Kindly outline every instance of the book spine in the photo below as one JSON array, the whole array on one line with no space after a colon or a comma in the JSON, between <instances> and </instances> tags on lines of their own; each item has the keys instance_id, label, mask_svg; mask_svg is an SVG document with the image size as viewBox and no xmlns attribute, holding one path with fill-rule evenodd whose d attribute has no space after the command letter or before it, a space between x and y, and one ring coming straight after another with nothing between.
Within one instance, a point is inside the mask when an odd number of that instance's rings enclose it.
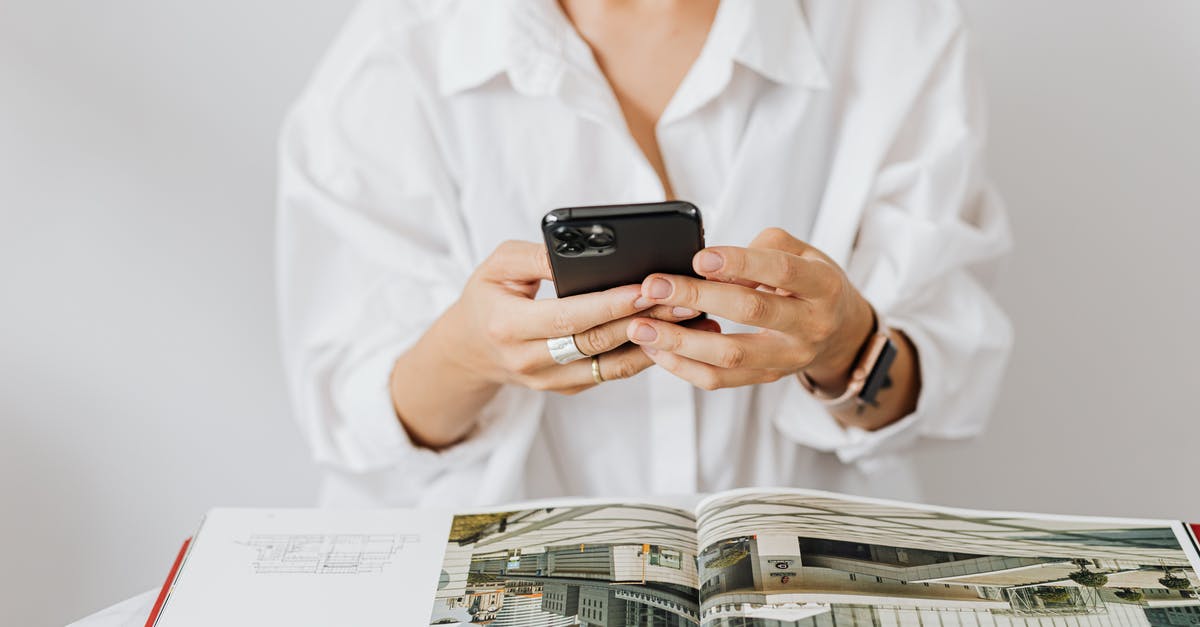
<instances>
[{"instance_id":1,"label":"book spine","mask_svg":"<svg viewBox=\"0 0 1200 627\"><path fill-rule=\"evenodd\" d=\"M192 539L188 538L183 543L176 557L169 573L152 608L145 624L145 627L154 627L177 577L187 551Z\"/></svg>"}]
</instances>

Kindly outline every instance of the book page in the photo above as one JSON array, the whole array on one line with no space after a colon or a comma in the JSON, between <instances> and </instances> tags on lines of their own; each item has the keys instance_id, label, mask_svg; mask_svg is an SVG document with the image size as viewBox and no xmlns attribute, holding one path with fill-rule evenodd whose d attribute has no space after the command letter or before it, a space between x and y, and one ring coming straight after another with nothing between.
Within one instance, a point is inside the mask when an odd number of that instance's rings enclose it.
<instances>
[{"instance_id":1,"label":"book page","mask_svg":"<svg viewBox=\"0 0 1200 627\"><path fill-rule=\"evenodd\" d=\"M743 491L715 495L698 505L701 622L705 626L757 626L935 625L1073 626L1200 625L1200 600L1194 550L1180 522L984 512L922 506L811 491Z\"/></svg>"},{"instance_id":2,"label":"book page","mask_svg":"<svg viewBox=\"0 0 1200 627\"><path fill-rule=\"evenodd\" d=\"M200 627L244 625L286 625L293 627L341 625L374 626L420 624L420 617L428 614L438 577L445 538L450 526L451 514L412 510L216 509L208 513L193 541L155 627Z\"/></svg>"},{"instance_id":3,"label":"book page","mask_svg":"<svg viewBox=\"0 0 1200 627\"><path fill-rule=\"evenodd\" d=\"M699 625L695 518L691 511L655 504L578 502L460 514L454 517L448 541L444 543L444 558L429 624L470 624L559 626L572 625Z\"/></svg>"}]
</instances>

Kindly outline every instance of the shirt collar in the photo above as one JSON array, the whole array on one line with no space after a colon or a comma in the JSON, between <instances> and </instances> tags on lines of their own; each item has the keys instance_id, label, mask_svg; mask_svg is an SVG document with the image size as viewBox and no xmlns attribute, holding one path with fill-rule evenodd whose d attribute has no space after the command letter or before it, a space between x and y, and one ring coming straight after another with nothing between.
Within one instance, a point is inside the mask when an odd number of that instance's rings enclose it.
<instances>
[{"instance_id":1,"label":"shirt collar","mask_svg":"<svg viewBox=\"0 0 1200 627\"><path fill-rule=\"evenodd\" d=\"M591 62L573 57L591 52L577 50L573 43L572 27L555 0L461 0L449 17L441 41L438 69L440 91L447 95L476 87L503 73L507 73L515 88L521 93L544 94L555 90L568 67L586 65ZM827 89L829 82L798 0L734 0L722 1L705 47L777 83L819 89Z\"/></svg>"},{"instance_id":2,"label":"shirt collar","mask_svg":"<svg viewBox=\"0 0 1200 627\"><path fill-rule=\"evenodd\" d=\"M827 89L830 83L798 0L736 0L722 2L718 18L729 9L728 21L732 23L730 30L734 40L731 57L740 64L777 83L807 87L813 89Z\"/></svg>"}]
</instances>

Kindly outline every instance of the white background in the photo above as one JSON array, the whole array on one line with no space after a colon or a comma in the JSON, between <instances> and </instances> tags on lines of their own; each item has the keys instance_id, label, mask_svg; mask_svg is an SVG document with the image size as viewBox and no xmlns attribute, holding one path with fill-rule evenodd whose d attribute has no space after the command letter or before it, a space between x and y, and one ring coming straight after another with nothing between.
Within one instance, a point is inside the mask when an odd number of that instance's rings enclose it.
<instances>
[{"instance_id":1,"label":"white background","mask_svg":"<svg viewBox=\"0 0 1200 627\"><path fill-rule=\"evenodd\" d=\"M210 505L304 505L312 502L317 474L289 417L276 354L271 243L274 138L280 118L350 6L350 1L0 0L0 543L0 625L56 625L159 584L179 544ZM931 502L1046 511L1200 519L1195 452L1200 433L1197 248L1200 231L1200 2L1181 0L1146 2L968 0L992 96L992 171L1011 208L1018 244L1001 295L1017 326L1018 345L992 430L979 441L925 448L921 460Z\"/></svg>"}]
</instances>

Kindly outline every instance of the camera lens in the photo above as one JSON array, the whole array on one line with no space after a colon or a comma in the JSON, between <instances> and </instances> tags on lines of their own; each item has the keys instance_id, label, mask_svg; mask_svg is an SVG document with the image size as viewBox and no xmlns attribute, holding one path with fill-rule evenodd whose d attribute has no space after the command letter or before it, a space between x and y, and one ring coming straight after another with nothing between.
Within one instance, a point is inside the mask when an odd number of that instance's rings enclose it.
<instances>
[{"instance_id":1,"label":"camera lens","mask_svg":"<svg viewBox=\"0 0 1200 627\"><path fill-rule=\"evenodd\" d=\"M577 241L562 241L555 247L555 251L559 254L565 256L575 256L584 252L585 248L584 243Z\"/></svg>"},{"instance_id":2,"label":"camera lens","mask_svg":"<svg viewBox=\"0 0 1200 627\"><path fill-rule=\"evenodd\" d=\"M555 230L553 234L556 239L565 242L577 242L583 237L579 230L564 226Z\"/></svg>"},{"instance_id":3,"label":"camera lens","mask_svg":"<svg viewBox=\"0 0 1200 627\"><path fill-rule=\"evenodd\" d=\"M614 239L611 234L604 232L599 232L588 235L587 242L588 245L595 248L606 248L613 245Z\"/></svg>"}]
</instances>

